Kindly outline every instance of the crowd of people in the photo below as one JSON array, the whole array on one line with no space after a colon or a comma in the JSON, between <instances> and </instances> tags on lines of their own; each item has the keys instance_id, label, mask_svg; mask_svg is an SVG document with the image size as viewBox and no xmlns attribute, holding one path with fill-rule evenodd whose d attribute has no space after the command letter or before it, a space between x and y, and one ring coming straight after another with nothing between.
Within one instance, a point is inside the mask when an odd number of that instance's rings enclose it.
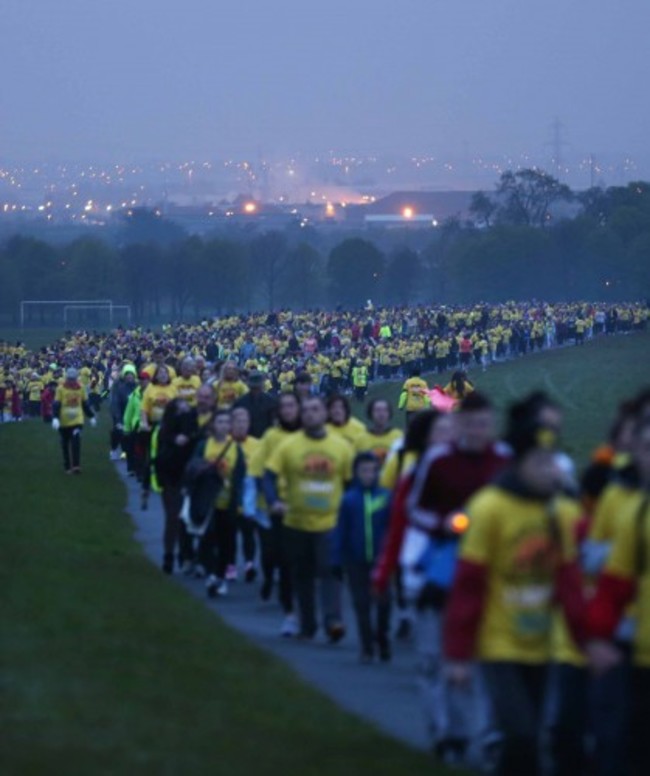
<instances>
[{"instance_id":1,"label":"crowd of people","mask_svg":"<svg viewBox=\"0 0 650 776\"><path fill-rule=\"evenodd\" d=\"M650 699L650 392L644 392L620 407L609 438L581 477L561 447L562 409L543 393L532 394L510 408L505 433L499 439L492 404L471 381L466 370L537 349L645 327L648 307L633 303L605 311L591 305L510 304L491 308L375 311L237 317L164 329L161 334L121 329L104 336L79 332L35 354L5 345L0 356L5 375L24 376L40 386L10 384L9 390L26 391L28 411L52 424L61 437L64 471L81 473L81 431L105 403L111 418L109 456L141 485L141 508L147 509L152 492L160 493L164 512L162 570L196 577L210 599L228 596L233 582L258 583L261 599L279 607L279 634L309 642L322 634L333 645L346 637L341 598L347 588L354 610L361 663L390 662L394 638L413 638L418 656L418 682L432 749L440 762L490 768L496 774L643 774L650 772L650 744L642 733ZM387 399L365 397L371 380L406 377L398 407L407 414L405 434L394 421L394 408ZM456 369L445 388L432 392L422 372ZM353 402L364 403L365 423L353 417Z\"/></svg>"}]
</instances>

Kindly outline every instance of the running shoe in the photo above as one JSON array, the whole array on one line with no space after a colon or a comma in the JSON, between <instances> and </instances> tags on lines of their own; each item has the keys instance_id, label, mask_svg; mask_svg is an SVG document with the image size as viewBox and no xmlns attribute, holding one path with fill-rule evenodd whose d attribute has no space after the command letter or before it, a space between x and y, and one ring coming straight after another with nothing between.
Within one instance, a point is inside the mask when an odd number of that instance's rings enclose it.
<instances>
[{"instance_id":1,"label":"running shoe","mask_svg":"<svg viewBox=\"0 0 650 776\"><path fill-rule=\"evenodd\" d=\"M295 637L299 634L300 630L298 619L295 614L287 614L284 619L281 626L280 633L281 636L287 638Z\"/></svg>"},{"instance_id":2,"label":"running shoe","mask_svg":"<svg viewBox=\"0 0 650 776\"><path fill-rule=\"evenodd\" d=\"M215 598L217 595L219 586L219 582L218 578L214 575L209 575L205 582L205 587L208 598Z\"/></svg>"},{"instance_id":3,"label":"running shoe","mask_svg":"<svg viewBox=\"0 0 650 776\"><path fill-rule=\"evenodd\" d=\"M216 591L218 596L225 597L228 593L228 584L226 580L220 580Z\"/></svg>"},{"instance_id":4,"label":"running shoe","mask_svg":"<svg viewBox=\"0 0 650 776\"><path fill-rule=\"evenodd\" d=\"M227 581L236 582L238 578L238 574L237 567L231 564L226 568L225 578Z\"/></svg>"}]
</instances>

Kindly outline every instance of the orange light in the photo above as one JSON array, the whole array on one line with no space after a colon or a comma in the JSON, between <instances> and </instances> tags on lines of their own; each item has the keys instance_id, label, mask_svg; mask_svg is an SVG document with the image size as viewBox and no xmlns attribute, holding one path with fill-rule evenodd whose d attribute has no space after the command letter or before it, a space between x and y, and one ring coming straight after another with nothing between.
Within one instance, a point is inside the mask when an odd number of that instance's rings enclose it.
<instances>
[{"instance_id":1,"label":"orange light","mask_svg":"<svg viewBox=\"0 0 650 776\"><path fill-rule=\"evenodd\" d=\"M466 514L462 513L455 513L451 518L449 523L449 527L452 532L456 534L462 534L467 531L470 522L469 518Z\"/></svg>"},{"instance_id":2,"label":"orange light","mask_svg":"<svg viewBox=\"0 0 650 776\"><path fill-rule=\"evenodd\" d=\"M409 219L413 218L414 214L414 211L412 207L408 206L403 209L402 214L405 219Z\"/></svg>"},{"instance_id":3,"label":"orange light","mask_svg":"<svg viewBox=\"0 0 650 776\"><path fill-rule=\"evenodd\" d=\"M249 214L255 213L257 209L256 203L252 202L247 202L244 206L244 211Z\"/></svg>"}]
</instances>

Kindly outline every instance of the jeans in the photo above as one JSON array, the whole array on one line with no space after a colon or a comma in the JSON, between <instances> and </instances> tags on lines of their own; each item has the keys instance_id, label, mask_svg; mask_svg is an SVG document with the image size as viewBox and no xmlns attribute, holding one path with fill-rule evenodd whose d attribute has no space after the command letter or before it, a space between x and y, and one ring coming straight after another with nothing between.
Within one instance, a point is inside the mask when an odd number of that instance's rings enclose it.
<instances>
[{"instance_id":1,"label":"jeans","mask_svg":"<svg viewBox=\"0 0 650 776\"><path fill-rule=\"evenodd\" d=\"M479 738L487 733L488 721L488 706L478 669L473 671L469 684L465 686L457 686L447 681L443 675L442 630L444 611L431 606L418 607L416 618L416 646L418 661L418 686L427 726L433 746L451 740L482 744Z\"/></svg>"}]
</instances>

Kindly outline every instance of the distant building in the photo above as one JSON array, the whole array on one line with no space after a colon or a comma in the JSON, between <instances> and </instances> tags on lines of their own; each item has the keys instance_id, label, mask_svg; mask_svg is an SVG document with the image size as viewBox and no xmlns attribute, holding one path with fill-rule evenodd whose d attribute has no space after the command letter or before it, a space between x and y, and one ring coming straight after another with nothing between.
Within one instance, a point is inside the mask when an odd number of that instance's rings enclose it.
<instances>
[{"instance_id":1,"label":"distant building","mask_svg":"<svg viewBox=\"0 0 650 776\"><path fill-rule=\"evenodd\" d=\"M470 218L469 207L474 192L462 191L443 191L439 192L425 191L405 192L395 192L363 207L363 221L368 226L379 225L404 227L411 224L418 227L429 226L435 227L451 217L466 220Z\"/></svg>"}]
</instances>

